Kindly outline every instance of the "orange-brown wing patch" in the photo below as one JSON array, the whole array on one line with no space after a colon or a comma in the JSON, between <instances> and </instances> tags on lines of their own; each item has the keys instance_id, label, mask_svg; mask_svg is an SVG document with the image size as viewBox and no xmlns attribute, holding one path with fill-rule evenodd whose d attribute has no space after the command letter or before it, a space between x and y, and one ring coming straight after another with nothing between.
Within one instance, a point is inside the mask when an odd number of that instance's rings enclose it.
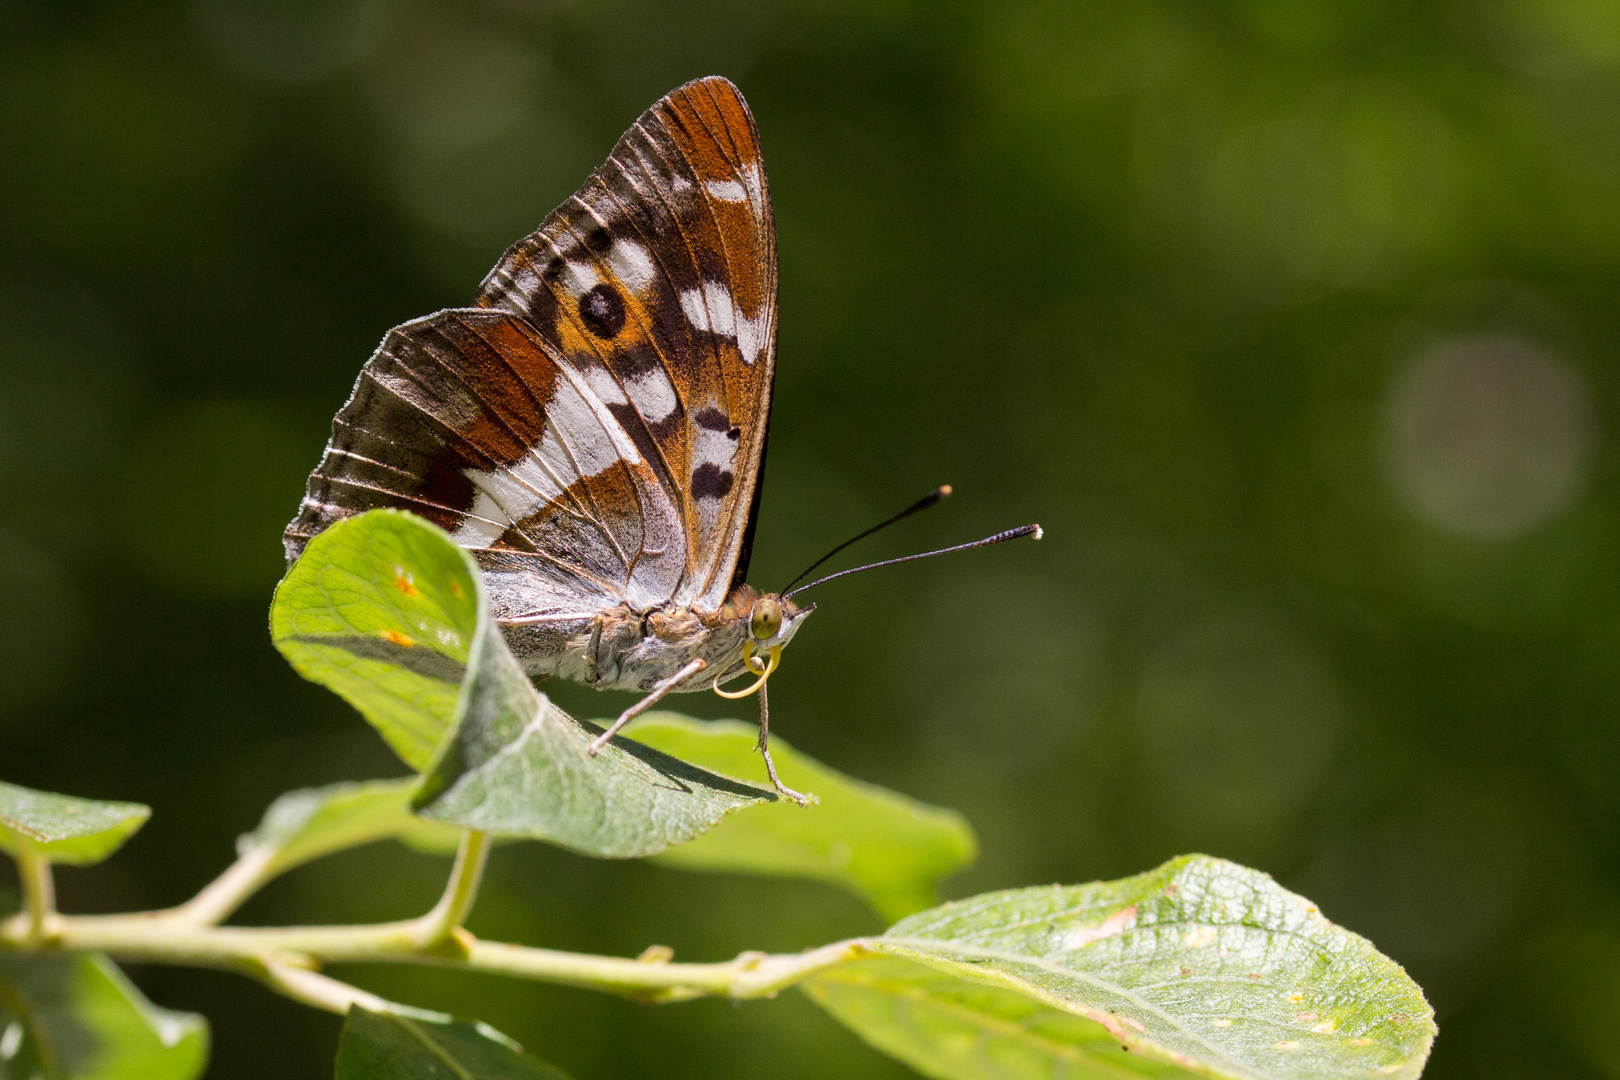
<instances>
[{"instance_id":1,"label":"orange-brown wing patch","mask_svg":"<svg viewBox=\"0 0 1620 1080\"><path fill-rule=\"evenodd\" d=\"M643 604L667 601L681 577L682 561L659 554L678 545L680 530L675 506L606 407L533 327L508 313L473 309L448 311L394 329L361 371L354 393L336 418L326 454L310 479L306 498L284 537L291 558L310 538L340 518L378 507L406 508L427 517L469 548L510 551L527 559L528 574L510 576L491 592L499 610L537 616L577 617L631 598Z\"/></svg>"},{"instance_id":2,"label":"orange-brown wing patch","mask_svg":"<svg viewBox=\"0 0 1620 1080\"><path fill-rule=\"evenodd\" d=\"M755 125L741 94L725 79L711 78L684 85L653 106L628 130L604 165L532 235L511 248L481 286L477 303L519 314L556 348L563 362L590 383L679 511L684 563L674 600L715 611L740 570L764 446L774 363L776 268L774 231Z\"/></svg>"}]
</instances>

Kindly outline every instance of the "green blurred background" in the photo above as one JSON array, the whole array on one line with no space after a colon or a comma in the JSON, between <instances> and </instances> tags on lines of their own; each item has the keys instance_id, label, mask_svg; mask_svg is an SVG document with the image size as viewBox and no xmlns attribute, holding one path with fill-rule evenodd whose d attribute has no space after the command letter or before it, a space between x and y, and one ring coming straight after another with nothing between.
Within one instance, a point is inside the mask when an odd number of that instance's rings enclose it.
<instances>
[{"instance_id":1,"label":"green blurred background","mask_svg":"<svg viewBox=\"0 0 1620 1080\"><path fill-rule=\"evenodd\" d=\"M34 787L152 803L153 823L110 865L60 874L69 911L177 903L229 861L233 841L284 788L402 771L355 714L293 673L269 645L265 609L281 567L279 536L359 366L390 325L466 300L497 255L575 188L639 111L684 79L721 72L741 84L760 122L781 239L781 338L771 458L752 581L777 588L820 551L943 481L957 497L863 547L875 559L1039 520L1048 539L880 572L827 587L771 687L780 736L844 771L965 812L981 833L984 856L948 892L1121 876L1195 849L1262 867L1409 967L1440 1012L1431 1077L1620 1077L1620 477L1612 441L1620 389L1620 5L1608 0L1105 2L598 3L252 0L0 3L0 775ZM406 969L350 972L381 993L486 1019L582 1078L908 1076L792 993L775 1002L643 1007L580 991ZM591 862L531 844L499 849L473 929L536 944L633 954L655 941L692 960L807 946L881 927L856 901L829 888ZM225 974L136 969L155 1000L210 1015L220 1078L328 1076L339 1023ZM385 845L300 870L250 905L244 920L372 919L416 914L436 896L445 863ZM600 717L629 700L567 688L564 707ZM750 715L706 694L679 702L697 715Z\"/></svg>"}]
</instances>

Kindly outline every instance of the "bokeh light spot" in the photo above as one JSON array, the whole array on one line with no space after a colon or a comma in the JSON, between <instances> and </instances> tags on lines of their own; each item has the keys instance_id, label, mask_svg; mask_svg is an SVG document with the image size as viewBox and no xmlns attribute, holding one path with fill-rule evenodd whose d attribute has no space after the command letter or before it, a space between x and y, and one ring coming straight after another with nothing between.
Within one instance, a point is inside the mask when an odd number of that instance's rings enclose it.
<instances>
[{"instance_id":1,"label":"bokeh light spot","mask_svg":"<svg viewBox=\"0 0 1620 1080\"><path fill-rule=\"evenodd\" d=\"M1458 169L1456 139L1446 121L1414 97L1379 85L1334 89L1298 111L1239 132L1213 160L1204 181L1205 238L1215 262L1237 288L1258 296L1292 298L1309 286L1334 288L1382 281L1428 252L1443 246L1449 233Z\"/></svg>"},{"instance_id":2,"label":"bokeh light spot","mask_svg":"<svg viewBox=\"0 0 1620 1080\"><path fill-rule=\"evenodd\" d=\"M366 82L372 103L394 134L411 144L452 150L474 146L508 130L521 121L535 93L540 66L539 57L516 41L468 29L454 21L443 24L415 26L400 34L370 63Z\"/></svg>"},{"instance_id":3,"label":"bokeh light spot","mask_svg":"<svg viewBox=\"0 0 1620 1080\"><path fill-rule=\"evenodd\" d=\"M193 32L205 52L224 69L251 82L292 87L316 82L342 69L361 55L368 36L368 11L377 5L348 0L193 0L190 13Z\"/></svg>"},{"instance_id":4,"label":"bokeh light spot","mask_svg":"<svg viewBox=\"0 0 1620 1080\"><path fill-rule=\"evenodd\" d=\"M1526 533L1571 503L1583 483L1595 442L1595 426L1586 383L1579 373L1545 347L1522 337L1493 332L1445 338L1424 350L1389 386L1386 412L1386 458L1401 502L1424 521L1463 535L1485 538L1506 538Z\"/></svg>"},{"instance_id":5,"label":"bokeh light spot","mask_svg":"<svg viewBox=\"0 0 1620 1080\"><path fill-rule=\"evenodd\" d=\"M1620 6L1609 0L1498 0L1484 8L1484 26L1498 53L1515 66L1541 76L1571 76L1620 67Z\"/></svg>"},{"instance_id":6,"label":"bokeh light spot","mask_svg":"<svg viewBox=\"0 0 1620 1080\"><path fill-rule=\"evenodd\" d=\"M571 180L581 173L580 163L589 160L576 133L564 123L549 116L535 116L489 141L462 148L402 146L392 162L392 180L401 205L411 217L437 234L436 243L447 237L488 249L478 257L484 265L508 243L536 227L550 199L564 197Z\"/></svg>"}]
</instances>

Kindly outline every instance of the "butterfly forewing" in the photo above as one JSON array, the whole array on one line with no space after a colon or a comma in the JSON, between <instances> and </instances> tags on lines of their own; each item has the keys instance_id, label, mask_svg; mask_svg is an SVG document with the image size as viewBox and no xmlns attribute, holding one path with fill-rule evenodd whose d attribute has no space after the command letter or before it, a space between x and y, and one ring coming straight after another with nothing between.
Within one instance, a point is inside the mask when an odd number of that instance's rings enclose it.
<instances>
[{"instance_id":1,"label":"butterfly forewing","mask_svg":"<svg viewBox=\"0 0 1620 1080\"><path fill-rule=\"evenodd\" d=\"M363 369L350 400L335 418L332 438L297 519L286 530L289 556L334 520L382 505L410 509L437 523L478 554L482 563L503 570L502 587L491 588L496 617L507 620L577 620L626 599L655 604L669 599L682 577L683 559L659 553L680 551L680 520L668 493L596 393L527 323L509 313L467 308L443 312L394 329Z\"/></svg>"},{"instance_id":2,"label":"butterfly forewing","mask_svg":"<svg viewBox=\"0 0 1620 1080\"><path fill-rule=\"evenodd\" d=\"M622 138L605 164L533 234L511 248L484 282L476 302L520 315L538 330L597 394L680 511L685 569L673 600L703 610L718 609L738 572L765 442L774 359L777 277L774 233L756 127L737 89L724 79L709 78L681 87L648 110Z\"/></svg>"}]
</instances>

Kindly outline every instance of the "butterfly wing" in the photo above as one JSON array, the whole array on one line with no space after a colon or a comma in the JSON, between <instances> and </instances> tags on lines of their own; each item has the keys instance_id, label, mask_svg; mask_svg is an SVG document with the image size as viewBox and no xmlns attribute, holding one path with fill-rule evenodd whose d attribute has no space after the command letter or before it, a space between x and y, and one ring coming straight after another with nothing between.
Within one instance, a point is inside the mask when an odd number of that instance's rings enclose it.
<instances>
[{"instance_id":1,"label":"butterfly wing","mask_svg":"<svg viewBox=\"0 0 1620 1080\"><path fill-rule=\"evenodd\" d=\"M714 611L744 569L765 445L774 362L776 275L774 232L754 121L736 88L723 79L705 79L680 88L649 109L623 137L606 163L535 232L509 250L481 287L474 309L445 311L394 329L364 367L285 539L289 559L333 521L383 505L413 510L438 524L473 551L486 574L496 618L535 630L534 657L562 651L561 639L620 601L642 611L671 602Z\"/></svg>"},{"instance_id":2,"label":"butterfly wing","mask_svg":"<svg viewBox=\"0 0 1620 1080\"><path fill-rule=\"evenodd\" d=\"M712 612L745 569L767 431L775 352L777 273L775 236L757 130L739 90L722 77L689 82L654 105L625 133L604 165L532 234L509 249L481 286L476 304L522 316L593 386L678 509L684 535L683 571L672 600Z\"/></svg>"},{"instance_id":3,"label":"butterfly wing","mask_svg":"<svg viewBox=\"0 0 1620 1080\"><path fill-rule=\"evenodd\" d=\"M572 629L623 600L644 608L668 600L685 572L680 510L595 388L525 321L505 312L466 308L442 312L393 329L359 374L354 393L335 419L326 454L309 481L307 495L284 537L289 559L312 537L341 518L382 506L411 510L443 527L478 557L489 583L494 616L502 621Z\"/></svg>"}]
</instances>

